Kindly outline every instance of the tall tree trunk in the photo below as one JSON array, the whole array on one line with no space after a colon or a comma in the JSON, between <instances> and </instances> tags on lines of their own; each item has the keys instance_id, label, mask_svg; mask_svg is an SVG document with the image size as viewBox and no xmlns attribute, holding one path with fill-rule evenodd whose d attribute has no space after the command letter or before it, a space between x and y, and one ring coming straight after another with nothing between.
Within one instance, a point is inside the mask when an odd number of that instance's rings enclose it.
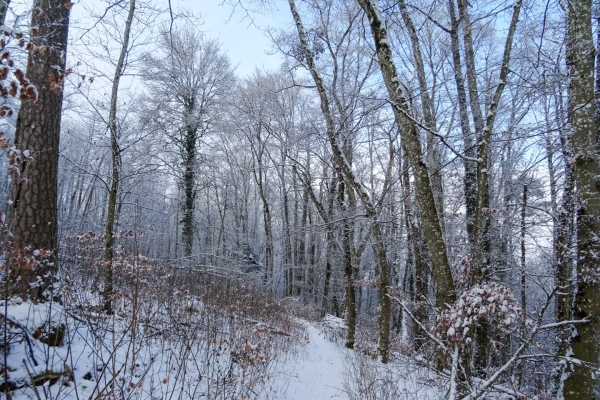
<instances>
[{"instance_id":1,"label":"tall tree trunk","mask_svg":"<svg viewBox=\"0 0 600 400\"><path fill-rule=\"evenodd\" d=\"M11 0L0 0L0 25L4 25L6 21L6 17L8 12Z\"/></svg>"},{"instance_id":2,"label":"tall tree trunk","mask_svg":"<svg viewBox=\"0 0 600 400\"><path fill-rule=\"evenodd\" d=\"M357 180L345 157L337 137L329 100L323 80L316 67L313 55L310 49L304 28L294 0L287 0L297 29L302 49L307 61L309 71L316 85L320 100L321 110L326 123L327 135L334 157L335 163L341 170L348 184L355 190L365 210L365 216L370 222L371 233L376 265L380 275L380 286L379 290L381 310L379 324L379 354L382 362L387 364L389 343L390 299L388 295L389 287L389 268L385 251L385 247L376 209L364 186Z\"/></svg>"},{"instance_id":3,"label":"tall tree trunk","mask_svg":"<svg viewBox=\"0 0 600 400\"><path fill-rule=\"evenodd\" d=\"M51 252L51 256L33 269L22 266L12 266L16 270L10 271L12 285L7 295L16 295L36 301L46 301L51 293L56 280L57 262L57 189L59 140L63 94L62 87L65 75L65 61L70 10L62 0L47 0L37 5L33 10L31 25L38 27L36 34L32 36L33 49L29 54L26 77L37 90L37 101L23 101L18 114L14 143L16 148L31 153L32 159L26 158L19 167L20 179L14 176L11 182L10 193L11 204L8 208L8 226L21 248L44 249ZM39 276L47 277L42 284L35 284L35 293L31 289L31 284L37 282Z\"/></svg>"},{"instance_id":4,"label":"tall tree trunk","mask_svg":"<svg viewBox=\"0 0 600 400\"><path fill-rule=\"evenodd\" d=\"M298 233L298 250L295 281L296 285L295 290L295 295L298 296L302 295L302 291L306 284L307 283L304 278L304 274L307 269L307 253L308 251L306 241L309 211L308 196L308 189L305 187L303 191L302 200L302 207L299 230Z\"/></svg>"},{"instance_id":5,"label":"tall tree trunk","mask_svg":"<svg viewBox=\"0 0 600 400\"><path fill-rule=\"evenodd\" d=\"M483 219L487 219L484 213L485 209L489 207L488 170L490 168L489 161L489 152L494 125L500 100L508 79L510 56L512 51L514 35L516 30L522 4L522 0L516 0L513 6L513 13L507 36L505 43L498 84L492 98L486 117L485 124L481 133L478 145L477 186L477 197L475 213L474 230L473 236L476 249L474 249L474 267L472 270L471 283L476 284L485 279L488 271L486 259L488 258L487 250L489 250L489 244L486 230L487 222ZM466 1L460 0L459 3Z\"/></svg>"},{"instance_id":6,"label":"tall tree trunk","mask_svg":"<svg viewBox=\"0 0 600 400\"><path fill-rule=\"evenodd\" d=\"M521 291L521 306L522 310L526 313L527 309L526 292L526 244L525 240L526 234L526 216L528 196L528 186L524 184L523 189L522 205L521 216L521 239L520 248L521 252L520 256L521 268L521 283L520 287Z\"/></svg>"},{"instance_id":7,"label":"tall tree trunk","mask_svg":"<svg viewBox=\"0 0 600 400\"><path fill-rule=\"evenodd\" d=\"M404 96L393 59L386 28L379 8L374 0L357 0L368 16L375 44L381 71L393 109L395 118L402 137L403 146L412 166L415 180L415 188L423 222L423 230L431 257L436 281L436 301L439 307L445 308L456 300L456 295L445 244L443 238L440 221L437 211L427 168L423 161L423 156L417 127L412 118L408 102Z\"/></svg>"},{"instance_id":8,"label":"tall tree trunk","mask_svg":"<svg viewBox=\"0 0 600 400\"><path fill-rule=\"evenodd\" d=\"M470 159L475 159L476 155L475 136L471 130L468 112L468 103L463 72L458 32L460 24L456 17L454 0L449 0L448 3L451 26L451 43L454 71L454 76L456 84L461 129L463 138L465 155ZM470 245L474 247L474 232L475 212L477 195L476 186L477 182L476 167L476 163L469 160L463 160L465 172L464 181L464 189L466 212L466 227Z\"/></svg>"},{"instance_id":9,"label":"tall tree trunk","mask_svg":"<svg viewBox=\"0 0 600 400\"><path fill-rule=\"evenodd\" d=\"M401 170L401 175L403 187L403 191L405 214L408 235L407 240L409 248L409 257L407 263L413 267L411 272L414 277L409 280L415 283L410 287L414 292L413 300L414 302L414 310L413 314L418 321L422 323L427 323L427 310L425 305L427 304L427 282L428 270L421 251L421 238L420 231L415 218L411 196L411 187L409 169L407 164ZM419 328L415 328L413 345L415 350L419 350L423 345L425 340L426 332L420 332Z\"/></svg>"},{"instance_id":10,"label":"tall tree trunk","mask_svg":"<svg viewBox=\"0 0 600 400\"><path fill-rule=\"evenodd\" d=\"M574 233L575 197L574 167L570 161L573 157L571 146L571 130L566 131L561 127L566 118L560 91L555 97L556 121L558 128L564 165L564 174L563 193L560 208L558 206L554 233L555 283L557 288L556 303L556 321L570 321L573 317L573 307L575 290L573 279L574 260L572 254ZM564 356L569 352L570 340L570 329L560 329L557 334L557 354ZM554 376L555 386L555 394L562 393L563 376L567 366L562 363Z\"/></svg>"},{"instance_id":11,"label":"tall tree trunk","mask_svg":"<svg viewBox=\"0 0 600 400\"><path fill-rule=\"evenodd\" d=\"M351 209L349 205L351 194L346 197L346 192L354 189L345 185L344 178L340 170L338 172L338 203L342 212L342 260L345 282L345 301L347 317L348 332L345 346L348 348L354 348L356 324L356 290L353 269L353 231L354 229L353 216L348 213Z\"/></svg>"},{"instance_id":12,"label":"tall tree trunk","mask_svg":"<svg viewBox=\"0 0 600 400\"><path fill-rule=\"evenodd\" d=\"M491 140L499 104L508 78L510 57L512 52L513 42L523 0L516 0L513 6L513 13L505 42L498 83L489 106L484 125L479 137L478 149L477 178L477 193L473 237L475 246L472 250L472 264L470 280L472 286L487 280L490 273L489 264L490 249L489 226L489 218L484 214L489 205L488 171L491 166L489 159ZM488 321L484 319L476 326L475 335L475 343L474 366L477 373L481 373L486 367L489 347L487 343L490 326ZM459 0L459 7L466 38L470 28L468 22L468 14L466 8L466 0ZM469 72L469 63L474 62L470 60L472 47L470 51L465 39L465 46L467 50L467 68ZM479 106L473 103L473 110L480 111ZM466 73L470 81L470 72ZM475 96L476 92L470 95ZM470 87L470 91L475 89Z\"/></svg>"},{"instance_id":13,"label":"tall tree trunk","mask_svg":"<svg viewBox=\"0 0 600 400\"><path fill-rule=\"evenodd\" d=\"M596 51L595 64L595 116L596 120L597 140L600 141L600 52ZM595 4L594 6L595 10L596 34L596 48L600 48L600 0L595 0Z\"/></svg>"},{"instance_id":14,"label":"tall tree trunk","mask_svg":"<svg viewBox=\"0 0 600 400\"><path fill-rule=\"evenodd\" d=\"M194 213L196 196L195 181L195 176L197 145L197 128L192 126L185 127L184 148L184 165L183 186L184 202L183 200L182 233L182 238L184 246L184 257L189 259L192 254L194 230Z\"/></svg>"},{"instance_id":15,"label":"tall tree trunk","mask_svg":"<svg viewBox=\"0 0 600 400\"><path fill-rule=\"evenodd\" d=\"M280 171L280 177L283 199L282 198L283 204L282 211L283 215L284 233L283 242L284 246L283 261L284 293L287 296L291 295L292 290L291 283L292 285L291 272L292 254L291 231L289 217L289 197L286 185L285 170L285 159L288 156L282 155L282 161Z\"/></svg>"},{"instance_id":16,"label":"tall tree trunk","mask_svg":"<svg viewBox=\"0 0 600 400\"><path fill-rule=\"evenodd\" d=\"M467 0L458 0L459 20L463 30L463 43L465 54L465 63L468 88L469 100L475 128L477 135L481 135L484 127L484 118L481 109L477 79L477 73L475 61L475 55L473 43L473 37L470 17L468 9L469 4ZM454 9L451 6L451 11Z\"/></svg>"},{"instance_id":17,"label":"tall tree trunk","mask_svg":"<svg viewBox=\"0 0 600 400\"><path fill-rule=\"evenodd\" d=\"M269 201L267 195L267 179L265 175L267 169L264 163L264 157L266 149L266 144L261 135L263 126L259 124L256 128L255 138L251 138L251 144L256 138L256 145L252 144L252 148L256 165L253 172L256 184L257 184L262 205L263 223L265 234L265 261L264 280L273 290L273 275L274 253L273 236L272 219Z\"/></svg>"},{"instance_id":18,"label":"tall tree trunk","mask_svg":"<svg viewBox=\"0 0 600 400\"><path fill-rule=\"evenodd\" d=\"M399 0L399 7L403 21L408 31L413 54L421 101L421 106L427 131L426 135L428 167L437 212L443 234L445 225L444 220L443 189L441 171L442 167L441 157L436 137L431 133L437 131L436 120L433 110L433 103L429 91L419 39L417 32L407 8L405 0Z\"/></svg>"},{"instance_id":19,"label":"tall tree trunk","mask_svg":"<svg viewBox=\"0 0 600 400\"><path fill-rule=\"evenodd\" d=\"M579 319L587 318L589 323L578 325L576 335L571 342L572 356L584 362L598 365L600 322L600 277L598 273L598 254L600 254L600 241L598 237L600 230L600 169L598 165L600 154L598 146L594 105L594 45L592 37L592 0L574 0L567 3L566 59L569 76L569 120L572 133L572 147L575 160L574 173L577 201L577 289L575 301L575 317ZM596 383L594 371L580 362L572 364L573 372L565 383L564 394L566 400L595 398L594 387Z\"/></svg>"},{"instance_id":20,"label":"tall tree trunk","mask_svg":"<svg viewBox=\"0 0 600 400\"><path fill-rule=\"evenodd\" d=\"M114 246L114 229L117 216L117 204L120 179L121 159L121 150L119 144L119 133L117 121L117 110L118 94L120 79L124 72L126 58L129 46L129 42L131 27L136 6L136 0L130 0L127 20L126 20L122 46L114 75L111 96L109 115L109 127L111 140L112 166L111 182L108 199L108 206L105 227L105 247L104 258L105 264L104 289L103 293L104 303L104 311L108 314L112 314L113 310L112 304L113 290L113 268Z\"/></svg>"},{"instance_id":21,"label":"tall tree trunk","mask_svg":"<svg viewBox=\"0 0 600 400\"><path fill-rule=\"evenodd\" d=\"M313 200L318 212L323 220L326 224L327 250L326 268L323 294L322 313L323 314L329 311L330 307L329 297L331 276L332 272L332 263L336 263L337 259L334 255L338 253L337 248L338 244L335 238L331 222L333 218L334 204L334 199L336 187L336 183L335 172L334 172L329 185L328 202L327 211L317 200L311 190L309 194ZM324 173L325 181L327 178L327 172Z\"/></svg>"}]
</instances>

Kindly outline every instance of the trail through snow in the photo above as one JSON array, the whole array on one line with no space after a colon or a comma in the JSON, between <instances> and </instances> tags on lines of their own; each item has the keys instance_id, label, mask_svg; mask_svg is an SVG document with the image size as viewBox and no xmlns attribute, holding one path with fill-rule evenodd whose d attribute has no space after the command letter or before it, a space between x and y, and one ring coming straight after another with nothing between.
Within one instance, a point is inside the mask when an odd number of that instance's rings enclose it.
<instances>
[{"instance_id":1,"label":"trail through snow","mask_svg":"<svg viewBox=\"0 0 600 400\"><path fill-rule=\"evenodd\" d=\"M285 398L289 400L303 400L348 399L347 395L344 391L344 381L343 377L345 356L348 350L335 343L330 341L322 330L310 323L306 323L309 342L306 347L299 355L294 365L290 367L290 379Z\"/></svg>"}]
</instances>

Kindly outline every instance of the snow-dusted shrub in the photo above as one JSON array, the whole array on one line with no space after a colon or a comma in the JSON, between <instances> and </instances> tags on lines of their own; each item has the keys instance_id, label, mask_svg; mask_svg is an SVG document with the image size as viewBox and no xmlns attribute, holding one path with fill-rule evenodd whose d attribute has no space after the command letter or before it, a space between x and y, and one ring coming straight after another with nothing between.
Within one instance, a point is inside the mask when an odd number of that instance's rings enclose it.
<instances>
[{"instance_id":1,"label":"snow-dusted shrub","mask_svg":"<svg viewBox=\"0 0 600 400\"><path fill-rule=\"evenodd\" d=\"M489 283L482 285L478 285L463 293L456 302L438 316L435 332L437 337L461 347L472 344L474 329L478 322L485 320L492 324L494 330L509 333L514 332L523 322L531 327L531 321L526 319L518 301L514 296L512 289L497 283Z\"/></svg>"},{"instance_id":2,"label":"snow-dusted shrub","mask_svg":"<svg viewBox=\"0 0 600 400\"><path fill-rule=\"evenodd\" d=\"M358 352L353 352L345 360L346 369L344 375L344 389L350 400L411 400L415 399L432 400L441 398L441 393L439 389L439 381L433 372L422 366L414 359L398 356L388 364L383 364L369 356Z\"/></svg>"},{"instance_id":3,"label":"snow-dusted shrub","mask_svg":"<svg viewBox=\"0 0 600 400\"><path fill-rule=\"evenodd\" d=\"M55 305L53 317L63 322L66 328L64 345L50 349L33 336L35 319L28 318L40 307L29 304L8 304L8 316L18 311L24 318L22 331L30 343L13 337L7 357L10 372L8 389L14 399L44 398L63 399L89 398L160 399L234 398L239 399L272 398L277 388L273 381L278 363L293 353L296 345L303 337L303 329L286 314L286 310L268 296L258 282L232 276L216 276L204 270L181 269L142 257L129 255L120 247L114 263L114 314L103 314L100 280L103 266L99 261L101 241L100 235L86 234L76 240L75 252L65 254L63 306ZM33 378L42 374L48 378L38 382ZM28 308L28 312L20 312L16 306Z\"/></svg>"}]
</instances>

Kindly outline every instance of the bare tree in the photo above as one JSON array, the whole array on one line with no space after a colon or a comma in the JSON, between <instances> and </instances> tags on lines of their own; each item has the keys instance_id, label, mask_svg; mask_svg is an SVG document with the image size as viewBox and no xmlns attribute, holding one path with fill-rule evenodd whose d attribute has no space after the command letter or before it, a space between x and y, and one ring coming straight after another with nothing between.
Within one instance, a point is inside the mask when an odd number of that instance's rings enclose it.
<instances>
[{"instance_id":1,"label":"bare tree","mask_svg":"<svg viewBox=\"0 0 600 400\"><path fill-rule=\"evenodd\" d=\"M106 263L105 269L104 290L103 294L104 298L104 311L112 315L113 279L114 237L115 222L117 219L117 198L119 191L120 178L122 159L121 149L119 143L120 136L117 121L117 108L120 80L125 71L126 61L129 49L129 44L131 32L136 6L136 0L130 0L128 12L124 30L122 44L113 79L112 86L108 122L108 127L110 131L111 167L111 177L108 195L108 206L105 227L105 245L104 260Z\"/></svg>"},{"instance_id":2,"label":"bare tree","mask_svg":"<svg viewBox=\"0 0 600 400\"><path fill-rule=\"evenodd\" d=\"M228 57L224 55L217 40L207 38L192 28L181 29L177 29L161 34L160 55L148 57L148 72L146 76L149 85L150 101L156 123L160 124L170 140L180 152L182 170L179 172L183 195L182 237L184 245L184 255L188 257L192 255L194 231L194 211L197 194L196 181L197 177L196 173L199 150L199 140L210 130L217 104L223 100L226 90L234 81L233 71Z\"/></svg>"}]
</instances>

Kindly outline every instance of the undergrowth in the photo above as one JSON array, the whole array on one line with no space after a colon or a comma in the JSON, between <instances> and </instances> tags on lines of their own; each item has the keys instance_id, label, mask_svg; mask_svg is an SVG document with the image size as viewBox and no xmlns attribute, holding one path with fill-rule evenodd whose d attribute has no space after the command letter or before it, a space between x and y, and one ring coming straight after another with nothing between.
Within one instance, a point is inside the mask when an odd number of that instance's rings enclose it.
<instances>
[{"instance_id":1,"label":"undergrowth","mask_svg":"<svg viewBox=\"0 0 600 400\"><path fill-rule=\"evenodd\" d=\"M113 315L107 315L102 309L102 272L107 266L100 261L101 237L89 234L72 238L64 253L61 274L61 301L35 304L16 298L1 303L3 359L0 363L0 388L7 399L37 399L255 399L284 398L286 383L277 376L278 366L294 357L298 346L305 337L304 328L289 315L287 308L272 299L259 276L235 273L235 268L228 274L194 266L190 262L172 263L135 256L124 248L119 248L112 266L114 272Z\"/></svg>"}]
</instances>

